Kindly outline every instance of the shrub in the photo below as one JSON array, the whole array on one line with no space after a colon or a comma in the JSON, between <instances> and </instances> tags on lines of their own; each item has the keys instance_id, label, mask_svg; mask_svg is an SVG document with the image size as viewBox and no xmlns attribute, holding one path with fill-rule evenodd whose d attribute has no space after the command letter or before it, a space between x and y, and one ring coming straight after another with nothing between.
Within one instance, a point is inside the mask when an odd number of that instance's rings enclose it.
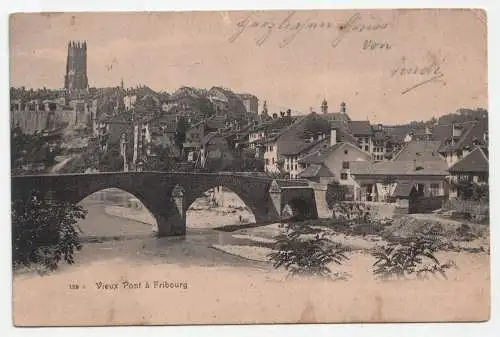
<instances>
[{"instance_id":1,"label":"shrub","mask_svg":"<svg viewBox=\"0 0 500 337\"><path fill-rule=\"evenodd\" d=\"M339 203L348 199L349 190L348 186L339 184L338 182L333 182L327 185L326 197L326 201L327 203L329 208L332 208Z\"/></svg>"},{"instance_id":2,"label":"shrub","mask_svg":"<svg viewBox=\"0 0 500 337\"><path fill-rule=\"evenodd\" d=\"M371 209L368 205L360 203L338 203L333 206L333 213L332 215L334 219L346 221L352 223L368 223L373 221L372 217L370 213Z\"/></svg>"},{"instance_id":3,"label":"shrub","mask_svg":"<svg viewBox=\"0 0 500 337\"><path fill-rule=\"evenodd\" d=\"M316 276L325 278L338 280L340 279L344 280L349 276L345 273L334 273L332 276L332 272L328 266L332 262L340 265L348 259L343 248L339 245L326 238L323 233L308 226L296 226L288 229L286 233L278 236L273 252L268 255L273 264L274 268L278 269L283 266L289 273L288 276Z\"/></svg>"},{"instance_id":4,"label":"shrub","mask_svg":"<svg viewBox=\"0 0 500 337\"><path fill-rule=\"evenodd\" d=\"M469 225L465 224L462 224L461 226L456 229L456 234L458 239L464 241L471 241L478 237L478 236Z\"/></svg>"},{"instance_id":5,"label":"shrub","mask_svg":"<svg viewBox=\"0 0 500 337\"><path fill-rule=\"evenodd\" d=\"M420 279L428 278L429 273L436 277L438 273L446 279L446 270L455 266L454 261L449 261L443 264L436 258L434 254L440 244L435 240L424 238L417 238L404 241L398 244L390 244L386 247L382 247L371 254L377 259L373 266L373 272L375 276L381 279L389 279L394 277L397 279L404 279L409 276L414 275ZM425 263L426 261L431 263Z\"/></svg>"},{"instance_id":6,"label":"shrub","mask_svg":"<svg viewBox=\"0 0 500 337\"><path fill-rule=\"evenodd\" d=\"M28 200L18 198L13 200L11 204L12 220L12 235L13 267L26 266L33 264L40 264L50 270L55 270L62 259L69 264L74 264L73 253L81 248L77 224L78 219L85 218L87 211L80 206L66 201L46 200L38 192L33 192Z\"/></svg>"}]
</instances>

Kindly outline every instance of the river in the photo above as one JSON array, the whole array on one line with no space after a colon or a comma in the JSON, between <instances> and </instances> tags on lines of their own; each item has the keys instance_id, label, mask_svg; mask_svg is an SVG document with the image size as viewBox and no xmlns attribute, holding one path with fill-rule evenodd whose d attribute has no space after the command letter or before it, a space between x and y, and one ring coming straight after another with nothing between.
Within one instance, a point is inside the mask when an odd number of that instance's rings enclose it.
<instances>
[{"instance_id":1,"label":"river","mask_svg":"<svg viewBox=\"0 0 500 337\"><path fill-rule=\"evenodd\" d=\"M222 231L213 228L223 225L238 224L239 213L248 218L248 212L243 211L226 214L215 211L197 210L189 210L187 218L187 234L182 237L167 237L159 238L155 236L154 227L150 224L122 217L111 215L106 212L106 207L122 205L123 201L134 197L128 194L113 197L106 200L99 200L87 198L80 203L89 211L86 218L78 222L78 226L82 231L83 249L76 254L76 264L85 264L93 261L113 259L118 257L138 264L159 263L174 263L181 266L192 265L206 266L223 265L242 266L264 268L269 265L239 257L214 249L213 245L249 244L248 240L234 238L230 232ZM225 198L231 200L235 196L231 193L227 193ZM207 200L200 200L202 205ZM145 209L143 213L149 213Z\"/></svg>"}]
</instances>

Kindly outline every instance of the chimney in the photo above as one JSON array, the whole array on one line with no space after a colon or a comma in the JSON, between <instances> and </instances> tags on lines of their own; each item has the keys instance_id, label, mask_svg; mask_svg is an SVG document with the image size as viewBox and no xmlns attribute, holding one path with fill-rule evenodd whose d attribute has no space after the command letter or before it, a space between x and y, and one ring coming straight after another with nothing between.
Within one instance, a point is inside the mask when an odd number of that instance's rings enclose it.
<instances>
[{"instance_id":1,"label":"chimney","mask_svg":"<svg viewBox=\"0 0 500 337\"><path fill-rule=\"evenodd\" d=\"M337 141L337 132L336 128L332 127L330 130L330 146L336 145Z\"/></svg>"},{"instance_id":2,"label":"chimney","mask_svg":"<svg viewBox=\"0 0 500 337\"><path fill-rule=\"evenodd\" d=\"M342 113L346 113L346 103L344 102L343 101L340 105L340 112Z\"/></svg>"}]
</instances>

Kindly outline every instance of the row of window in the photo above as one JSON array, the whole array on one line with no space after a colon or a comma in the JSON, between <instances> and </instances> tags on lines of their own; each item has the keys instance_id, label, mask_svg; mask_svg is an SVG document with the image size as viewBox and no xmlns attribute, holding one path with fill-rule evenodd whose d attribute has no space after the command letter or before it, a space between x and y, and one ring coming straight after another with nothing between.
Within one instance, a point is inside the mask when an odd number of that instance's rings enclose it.
<instances>
[{"instance_id":1,"label":"row of window","mask_svg":"<svg viewBox=\"0 0 500 337\"><path fill-rule=\"evenodd\" d=\"M268 165L269 165L270 161L269 158L266 158L265 160L265 164ZM274 166L275 163L275 158L273 157L271 161Z\"/></svg>"},{"instance_id":2,"label":"row of window","mask_svg":"<svg viewBox=\"0 0 500 337\"><path fill-rule=\"evenodd\" d=\"M298 166L297 164L293 165L286 164L285 167L286 170L288 171L293 170L297 171L298 170Z\"/></svg>"}]
</instances>

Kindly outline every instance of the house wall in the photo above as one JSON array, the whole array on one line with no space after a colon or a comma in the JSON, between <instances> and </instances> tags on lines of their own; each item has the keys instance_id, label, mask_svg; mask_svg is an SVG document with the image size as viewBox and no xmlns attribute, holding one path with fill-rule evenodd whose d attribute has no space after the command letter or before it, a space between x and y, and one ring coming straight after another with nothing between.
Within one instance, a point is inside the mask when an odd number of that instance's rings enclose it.
<instances>
[{"instance_id":1,"label":"house wall","mask_svg":"<svg viewBox=\"0 0 500 337\"><path fill-rule=\"evenodd\" d=\"M264 131L259 131L255 132L251 132L249 135L249 143L252 143L258 140L263 139L265 138L265 134Z\"/></svg>"},{"instance_id":2,"label":"house wall","mask_svg":"<svg viewBox=\"0 0 500 337\"><path fill-rule=\"evenodd\" d=\"M376 185L377 183L382 184L387 177L393 177L397 183L407 183L409 182L415 185L419 184L423 185L424 196L428 197L439 196L446 196L449 192L449 185L444 176L416 176L400 175L372 176L366 175L360 176L358 175L354 178L356 182L355 187L355 192L356 200L363 201L368 200L368 194L372 193L372 201L384 201L382 195L378 195ZM383 187L390 187L386 185Z\"/></svg>"},{"instance_id":3,"label":"house wall","mask_svg":"<svg viewBox=\"0 0 500 337\"><path fill-rule=\"evenodd\" d=\"M386 146L386 142L382 140L378 140L373 142L373 151L372 156L373 160L377 161L381 161L383 160L387 150Z\"/></svg>"},{"instance_id":4,"label":"house wall","mask_svg":"<svg viewBox=\"0 0 500 337\"><path fill-rule=\"evenodd\" d=\"M301 166L298 162L298 155L293 155L289 156L284 156L285 160L284 161L284 170L289 173L289 178L292 179L297 179L299 174L303 170Z\"/></svg>"},{"instance_id":5,"label":"house wall","mask_svg":"<svg viewBox=\"0 0 500 337\"><path fill-rule=\"evenodd\" d=\"M277 160L278 158L278 144L275 142L271 143L268 143L264 144L265 148L264 156L265 166L265 171L268 172L278 172Z\"/></svg>"},{"instance_id":6,"label":"house wall","mask_svg":"<svg viewBox=\"0 0 500 337\"><path fill-rule=\"evenodd\" d=\"M355 136L356 140L357 139L360 149L361 149L366 152L371 153L373 152L373 141L371 136Z\"/></svg>"},{"instance_id":7,"label":"house wall","mask_svg":"<svg viewBox=\"0 0 500 337\"><path fill-rule=\"evenodd\" d=\"M370 160L370 155L366 153L354 146L349 146L345 145L340 147L335 151L326 159L324 163L327 168L333 173L336 179L340 184L347 185L353 185L356 183L350 173L350 168L343 168L343 162L361 161L365 161Z\"/></svg>"}]
</instances>

